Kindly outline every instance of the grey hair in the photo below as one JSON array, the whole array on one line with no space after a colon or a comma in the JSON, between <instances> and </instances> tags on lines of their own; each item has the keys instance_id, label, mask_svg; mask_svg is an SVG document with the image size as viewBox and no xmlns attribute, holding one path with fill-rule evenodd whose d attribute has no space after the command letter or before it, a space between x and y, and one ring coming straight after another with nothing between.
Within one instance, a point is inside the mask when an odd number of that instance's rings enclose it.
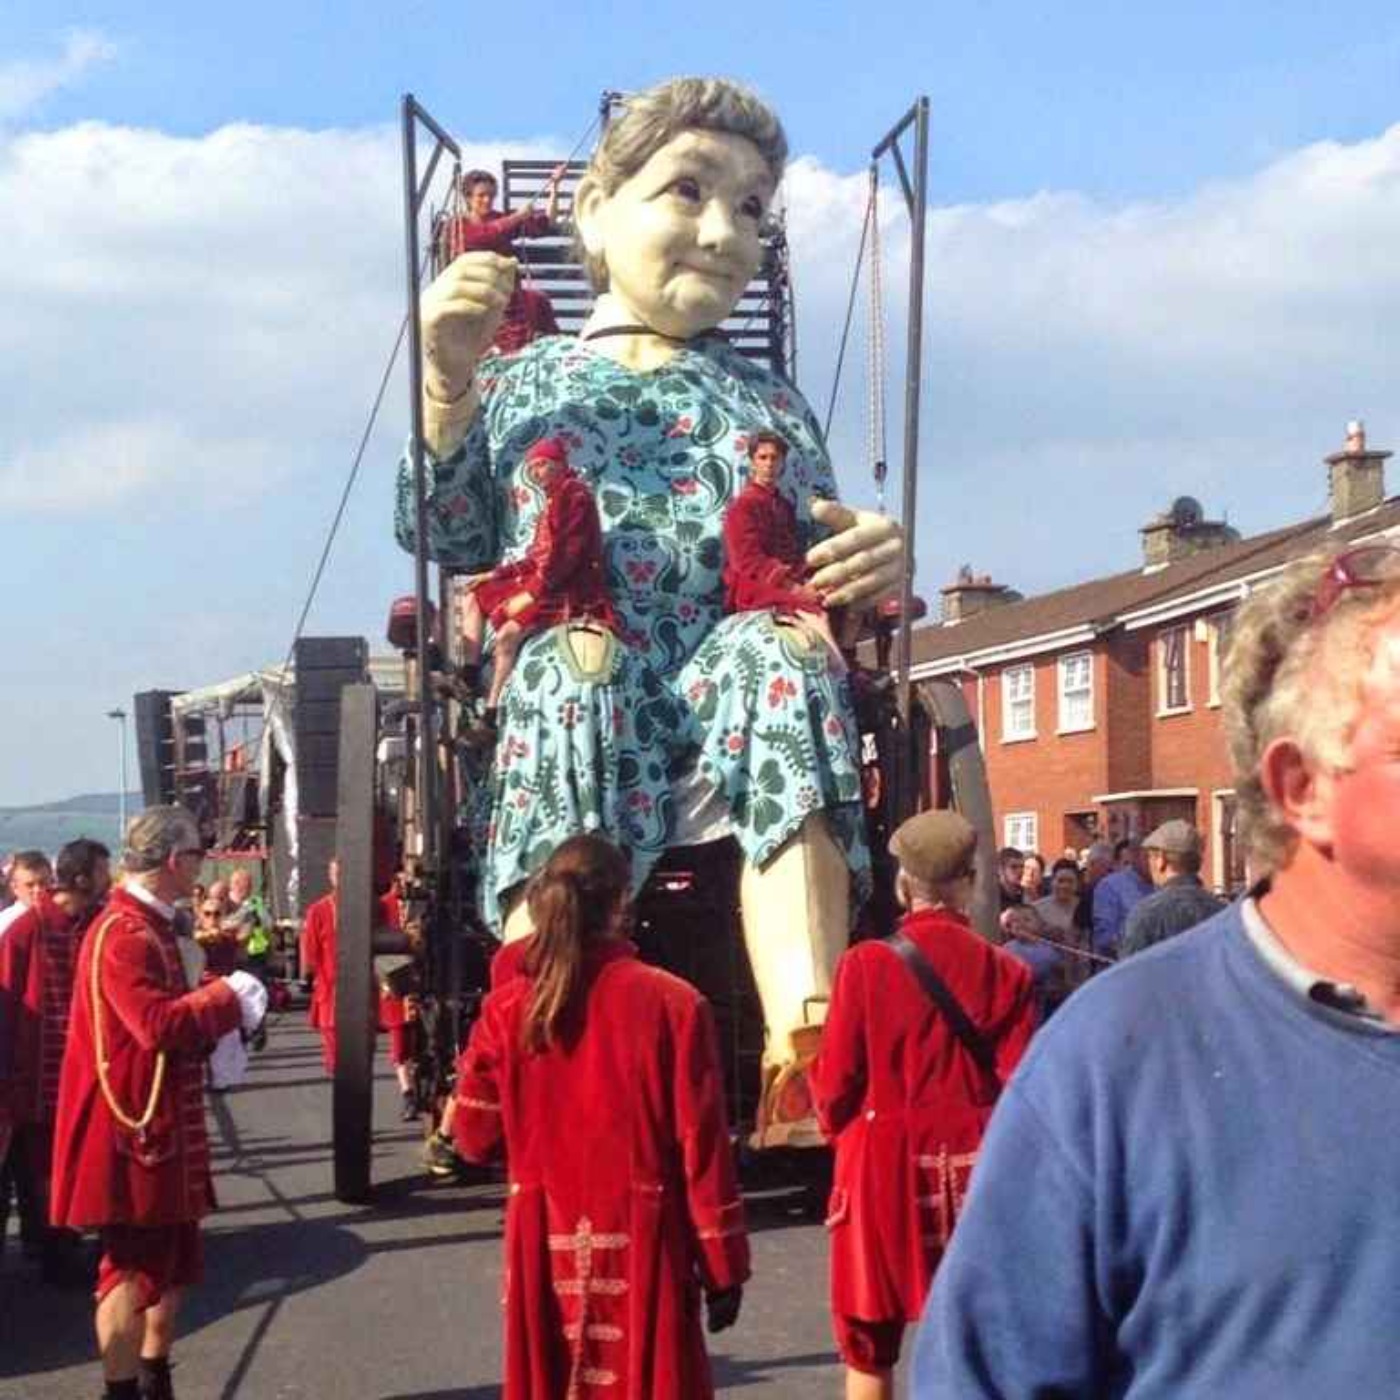
<instances>
[{"instance_id":1,"label":"grey hair","mask_svg":"<svg viewBox=\"0 0 1400 1400\"><path fill-rule=\"evenodd\" d=\"M161 868L177 851L198 848L202 845L197 822L189 810L177 805L156 805L145 809L129 821L124 834L122 863L125 870L133 874L149 873Z\"/></svg>"},{"instance_id":2,"label":"grey hair","mask_svg":"<svg viewBox=\"0 0 1400 1400\"><path fill-rule=\"evenodd\" d=\"M1400 604L1400 573L1373 586L1345 589L1322 619L1313 619L1312 601L1334 554L1314 554L1289 566L1278 578L1254 592L1238 611L1222 667L1221 696L1225 731L1234 773L1235 796L1242 840L1264 871L1285 863L1295 841L1295 833L1272 803L1262 783L1261 760L1270 743L1286 735L1294 739L1308 760L1333 771L1345 771L1350 761L1350 745L1361 707L1363 681L1374 654L1375 631Z\"/></svg>"},{"instance_id":3,"label":"grey hair","mask_svg":"<svg viewBox=\"0 0 1400 1400\"><path fill-rule=\"evenodd\" d=\"M657 152L687 130L703 130L741 136L752 143L765 161L776 187L781 182L788 155L788 142L780 120L770 107L749 89L727 78L682 77L669 79L625 100L622 113L610 122L592 156L584 178L595 181L608 196L637 174ZM589 253L579 241L576 249L596 292L608 288L607 267L603 257Z\"/></svg>"}]
</instances>

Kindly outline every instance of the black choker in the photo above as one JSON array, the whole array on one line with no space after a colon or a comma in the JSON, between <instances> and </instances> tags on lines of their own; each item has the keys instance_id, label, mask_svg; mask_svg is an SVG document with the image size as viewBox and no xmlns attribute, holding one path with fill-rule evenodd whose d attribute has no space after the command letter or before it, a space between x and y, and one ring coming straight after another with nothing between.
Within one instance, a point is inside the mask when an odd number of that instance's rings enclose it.
<instances>
[{"instance_id":1,"label":"black choker","mask_svg":"<svg viewBox=\"0 0 1400 1400\"><path fill-rule=\"evenodd\" d=\"M684 338L667 335L641 324L621 324L599 328L581 335L580 339L586 341L615 336L632 335L650 335L677 344L685 343Z\"/></svg>"}]
</instances>

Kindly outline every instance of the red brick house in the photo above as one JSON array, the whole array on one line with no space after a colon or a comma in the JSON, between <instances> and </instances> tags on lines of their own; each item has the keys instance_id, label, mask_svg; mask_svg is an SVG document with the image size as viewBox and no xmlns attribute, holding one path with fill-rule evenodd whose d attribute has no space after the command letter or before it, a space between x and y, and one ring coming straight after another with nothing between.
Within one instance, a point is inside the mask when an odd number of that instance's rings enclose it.
<instances>
[{"instance_id":1,"label":"red brick house","mask_svg":"<svg viewBox=\"0 0 1400 1400\"><path fill-rule=\"evenodd\" d=\"M1145 834L1167 817L1192 819L1206 839L1206 881L1220 889L1237 889L1245 877L1234 833L1233 791L1219 714L1219 660L1236 604L1295 557L1400 535L1400 498L1385 498L1383 452L1367 450L1362 425L1351 424L1345 448L1328 458L1329 513L1244 540L1222 522L1206 520L1197 502L1185 497L1143 528L1143 563L1138 569L1028 599L965 568L942 592L941 620L914 631L912 676L959 678L981 737L1000 841L1055 858L1067 847L1081 849L1094 839Z\"/></svg>"}]
</instances>

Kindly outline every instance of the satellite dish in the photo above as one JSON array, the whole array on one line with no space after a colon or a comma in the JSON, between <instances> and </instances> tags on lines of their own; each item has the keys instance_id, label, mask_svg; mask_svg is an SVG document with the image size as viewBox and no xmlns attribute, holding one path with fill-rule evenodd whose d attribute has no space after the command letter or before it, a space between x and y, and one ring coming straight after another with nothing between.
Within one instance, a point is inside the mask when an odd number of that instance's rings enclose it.
<instances>
[{"instance_id":1,"label":"satellite dish","mask_svg":"<svg viewBox=\"0 0 1400 1400\"><path fill-rule=\"evenodd\" d=\"M1200 502L1191 496L1181 496L1173 502L1170 513L1173 523L1181 528L1200 525L1204 519L1204 511Z\"/></svg>"}]
</instances>

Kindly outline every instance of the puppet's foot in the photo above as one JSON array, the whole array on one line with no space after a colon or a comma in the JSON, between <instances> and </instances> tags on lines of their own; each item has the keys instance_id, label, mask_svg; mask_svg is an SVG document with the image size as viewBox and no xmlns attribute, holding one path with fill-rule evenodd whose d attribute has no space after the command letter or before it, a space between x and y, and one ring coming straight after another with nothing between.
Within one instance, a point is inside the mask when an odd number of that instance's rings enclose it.
<instances>
[{"instance_id":1,"label":"puppet's foot","mask_svg":"<svg viewBox=\"0 0 1400 1400\"><path fill-rule=\"evenodd\" d=\"M765 1068L756 1125L749 1143L756 1151L784 1147L806 1149L824 1146L825 1140L816 1117L810 1083L810 1069L820 1046L821 1026L812 1025L793 1031L790 1036L793 1059L783 1064L768 1064Z\"/></svg>"}]
</instances>

